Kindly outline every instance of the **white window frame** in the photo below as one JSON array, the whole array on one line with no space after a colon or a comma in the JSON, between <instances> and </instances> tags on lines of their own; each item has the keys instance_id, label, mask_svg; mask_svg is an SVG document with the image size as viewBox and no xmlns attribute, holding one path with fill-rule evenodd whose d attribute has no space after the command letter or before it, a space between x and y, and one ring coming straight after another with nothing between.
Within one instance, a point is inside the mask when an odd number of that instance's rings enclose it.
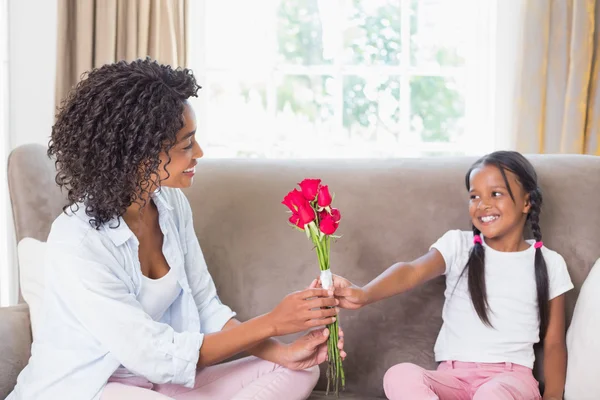
<instances>
[{"instance_id":1,"label":"white window frame","mask_svg":"<svg viewBox=\"0 0 600 400\"><path fill-rule=\"evenodd\" d=\"M453 68L446 67L431 69L409 66L410 51L403 51L400 66L357 66L341 65L341 56L334 57L334 65L317 66L277 65L273 56L269 71L248 69L243 63L227 68L208 67L205 50L208 37L205 27L207 18L206 1L190 1L190 14L192 22L189 29L190 65L198 81L206 89L200 90L198 99L193 99L192 103L196 109L198 126L197 136L201 143L208 144L208 131L210 127L203 115L211 115L207 89L212 75L227 73L239 77L250 76L305 75L330 75L335 78L347 75L372 76L391 75L400 76L400 118L402 137L399 142L398 156L405 157L420 156L425 153L445 153L452 154L479 155L493 150L496 144L495 115L495 90L496 86L495 71L495 43L497 0L476 1L474 13L478 22L474 28L474 48L470 50L479 54L475 62L468 60L465 67ZM465 100L465 118L467 122L464 133L459 141L453 143L439 142L422 142L418 134L410 133L410 79L415 76L430 76L453 77L463 73L468 75ZM401 43L410 43L410 0L401 0ZM276 79L267 79L267 112L275 118L276 112ZM335 113L338 127L342 127L343 87L341 79L337 79ZM273 35L271 54L276 55L276 35ZM274 33L276 31L276 19L274 15L272 19ZM271 2L275 8L277 0L261 0ZM232 147L238 144L232 143Z\"/></svg>"}]
</instances>

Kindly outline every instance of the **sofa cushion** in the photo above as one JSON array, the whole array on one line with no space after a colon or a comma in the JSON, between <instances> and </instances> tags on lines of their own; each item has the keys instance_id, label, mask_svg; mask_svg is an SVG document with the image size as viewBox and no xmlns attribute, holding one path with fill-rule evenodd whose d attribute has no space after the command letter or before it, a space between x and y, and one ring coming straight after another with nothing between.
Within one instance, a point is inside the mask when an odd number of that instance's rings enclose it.
<instances>
[{"instance_id":1,"label":"sofa cushion","mask_svg":"<svg viewBox=\"0 0 600 400\"><path fill-rule=\"evenodd\" d=\"M593 268L582 286L575 308L571 324L567 334L568 360L565 400L591 400L599 398L600 390L600 383L597 364L600 356L600 258Z\"/></svg>"},{"instance_id":2,"label":"sofa cushion","mask_svg":"<svg viewBox=\"0 0 600 400\"><path fill-rule=\"evenodd\" d=\"M18 243L18 254L20 275L20 285L23 298L29 306L31 319L32 334L33 338L37 337L37 330L40 323L42 305L44 288L44 264L46 252L46 243L32 238L25 238Z\"/></svg>"},{"instance_id":3,"label":"sofa cushion","mask_svg":"<svg viewBox=\"0 0 600 400\"><path fill-rule=\"evenodd\" d=\"M26 365L30 356L31 336L28 305L22 304L17 306L0 308L0 399L4 399L12 390L16 383L17 377L20 372Z\"/></svg>"}]
</instances>

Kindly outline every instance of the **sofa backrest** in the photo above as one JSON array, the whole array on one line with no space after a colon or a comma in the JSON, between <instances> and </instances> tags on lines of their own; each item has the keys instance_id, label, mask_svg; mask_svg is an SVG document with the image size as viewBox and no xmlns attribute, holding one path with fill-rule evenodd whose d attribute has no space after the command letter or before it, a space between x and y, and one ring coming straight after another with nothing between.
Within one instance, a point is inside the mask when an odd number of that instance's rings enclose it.
<instances>
[{"instance_id":1,"label":"sofa backrest","mask_svg":"<svg viewBox=\"0 0 600 400\"><path fill-rule=\"evenodd\" d=\"M285 194L305 177L320 177L335 194L334 205L341 210L340 240L332 244L332 271L362 285L396 261L409 261L424 253L433 242L449 229L470 229L467 207L468 196L464 186L464 175L474 158L451 158L364 160L203 160L199 163L195 184L185 192L193 209L195 229L222 301L232 307L242 320L270 311L287 293L306 287L318 274L316 256L305 236L288 226L285 208L280 202ZM434 367L433 346L441 325L444 279L439 278L412 291L354 312L342 311L340 320L346 335L348 389L358 393L382 395L382 379L386 369L398 362L414 362L426 367ZM544 244L564 255L575 289L567 294L567 319L570 320L579 289L593 264L600 256L600 157L571 155L535 155L528 157L537 170L544 196L541 222ZM53 219L61 212L65 197L54 183L54 166L41 146L29 145L14 150L9 161L9 181L18 241L27 235L45 241Z\"/></svg>"}]
</instances>

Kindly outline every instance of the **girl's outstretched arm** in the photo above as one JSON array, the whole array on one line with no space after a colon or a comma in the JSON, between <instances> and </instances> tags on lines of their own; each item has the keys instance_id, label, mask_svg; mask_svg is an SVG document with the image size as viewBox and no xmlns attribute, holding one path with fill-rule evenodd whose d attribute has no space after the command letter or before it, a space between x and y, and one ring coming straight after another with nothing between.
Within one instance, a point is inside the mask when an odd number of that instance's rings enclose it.
<instances>
[{"instance_id":1,"label":"girl's outstretched arm","mask_svg":"<svg viewBox=\"0 0 600 400\"><path fill-rule=\"evenodd\" d=\"M427 281L444 274L446 267L444 258L438 250L434 248L421 257L411 262L401 262L394 264L362 288L355 285L346 279L340 276L334 276L333 279L335 290L335 295L340 301L339 307L350 309L357 309L363 306L392 296L409 290Z\"/></svg>"}]
</instances>

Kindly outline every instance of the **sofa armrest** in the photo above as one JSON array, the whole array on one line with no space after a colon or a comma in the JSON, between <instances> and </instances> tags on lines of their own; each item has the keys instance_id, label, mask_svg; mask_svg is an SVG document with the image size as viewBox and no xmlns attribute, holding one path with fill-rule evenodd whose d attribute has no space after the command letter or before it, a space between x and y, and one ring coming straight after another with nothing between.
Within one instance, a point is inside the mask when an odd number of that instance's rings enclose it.
<instances>
[{"instance_id":1,"label":"sofa armrest","mask_svg":"<svg viewBox=\"0 0 600 400\"><path fill-rule=\"evenodd\" d=\"M18 375L28 362L30 355L32 339L29 312L29 307L25 304L20 304L15 306L0 308L0 399L4 399L12 390L16 383Z\"/></svg>"}]
</instances>

